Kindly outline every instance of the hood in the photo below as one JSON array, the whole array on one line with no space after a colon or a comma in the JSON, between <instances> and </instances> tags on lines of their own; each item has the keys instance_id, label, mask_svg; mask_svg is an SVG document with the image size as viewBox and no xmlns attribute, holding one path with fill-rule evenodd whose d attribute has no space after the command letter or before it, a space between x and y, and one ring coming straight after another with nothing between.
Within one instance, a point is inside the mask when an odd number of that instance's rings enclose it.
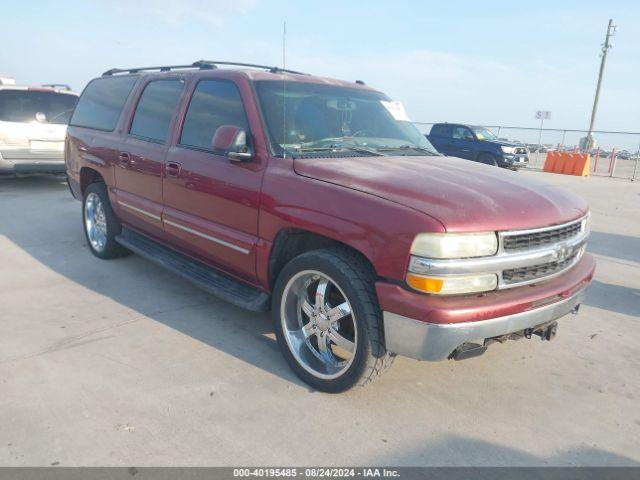
<instances>
[{"instance_id":1,"label":"hood","mask_svg":"<svg viewBox=\"0 0 640 480\"><path fill-rule=\"evenodd\" d=\"M451 232L504 230L533 228L557 224L573 220L585 214L588 209L587 203L581 198L562 189L531 179L523 174L453 157L435 156L387 156L383 157L311 158L297 158L293 161L296 174L339 185L383 198L419 211L438 220Z\"/></svg>"},{"instance_id":2,"label":"hood","mask_svg":"<svg viewBox=\"0 0 640 480\"><path fill-rule=\"evenodd\" d=\"M527 148L526 145L521 144L523 143L518 143L507 140L497 139L488 139L484 138L476 141L488 144L494 145L497 147L502 146Z\"/></svg>"}]
</instances>

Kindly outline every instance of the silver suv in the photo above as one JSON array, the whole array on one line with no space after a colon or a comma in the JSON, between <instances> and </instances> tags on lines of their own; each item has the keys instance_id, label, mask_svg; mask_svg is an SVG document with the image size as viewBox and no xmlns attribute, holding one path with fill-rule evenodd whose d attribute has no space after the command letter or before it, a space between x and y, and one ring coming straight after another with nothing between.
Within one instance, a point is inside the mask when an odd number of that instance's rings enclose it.
<instances>
[{"instance_id":1,"label":"silver suv","mask_svg":"<svg viewBox=\"0 0 640 480\"><path fill-rule=\"evenodd\" d=\"M0 173L47 172L65 172L64 157L64 142L68 121L77 101L78 95L70 91L67 86L51 85L35 87L4 85L0 81Z\"/></svg>"}]
</instances>

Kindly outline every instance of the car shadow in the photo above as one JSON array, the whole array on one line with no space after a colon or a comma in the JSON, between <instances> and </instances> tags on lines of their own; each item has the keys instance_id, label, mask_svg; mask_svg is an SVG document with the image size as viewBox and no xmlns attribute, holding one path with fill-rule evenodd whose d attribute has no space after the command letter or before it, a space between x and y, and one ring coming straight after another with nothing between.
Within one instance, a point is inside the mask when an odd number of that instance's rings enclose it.
<instances>
[{"instance_id":1,"label":"car shadow","mask_svg":"<svg viewBox=\"0 0 640 480\"><path fill-rule=\"evenodd\" d=\"M456 472L462 475L456 475L455 468L429 471L428 478L485 478L489 479L503 478L507 479L516 478L610 478L601 474L590 476L587 471L555 471L541 472L536 469L527 471L515 471L507 467L636 467L640 466L636 460L601 449L594 445L578 445L566 450L561 450L549 455L539 456L520 449L480 439L464 437L458 435L446 434L438 437L435 441L428 438L423 442L416 442L416 448L395 452L390 444L385 455L374 458L364 464L382 465L386 463L384 457L393 458L393 464L397 466L426 466L441 467L453 465L464 467L499 467L499 469L483 469L472 472L468 470ZM527 432L522 432L524 438L530 437ZM426 478L418 476L414 477L410 475L405 478ZM619 478L612 474L611 478ZM442 459L447 459L445 464ZM422 474L426 472L415 472Z\"/></svg>"},{"instance_id":2,"label":"car shadow","mask_svg":"<svg viewBox=\"0 0 640 480\"><path fill-rule=\"evenodd\" d=\"M28 188L30 192L50 192L61 185L68 189L65 175L61 174L0 174L0 192L14 191L16 189L24 190Z\"/></svg>"},{"instance_id":3,"label":"car shadow","mask_svg":"<svg viewBox=\"0 0 640 480\"><path fill-rule=\"evenodd\" d=\"M640 237L592 231L590 235L588 246L588 251L593 253L618 259L640 263Z\"/></svg>"},{"instance_id":4,"label":"car shadow","mask_svg":"<svg viewBox=\"0 0 640 480\"><path fill-rule=\"evenodd\" d=\"M280 378L304 388L310 388L294 375L285 363L275 339L269 313L249 312L210 295L177 276L136 255L107 261L99 260L90 253L81 225L81 203L72 198L64 179L58 176L31 176L27 177L0 178L0 204L4 207L0 212L0 234L42 264L73 282L111 299L119 304ZM45 210L42 201L47 201Z\"/></svg>"},{"instance_id":5,"label":"car shadow","mask_svg":"<svg viewBox=\"0 0 640 480\"><path fill-rule=\"evenodd\" d=\"M615 312L632 316L640 317L640 289L631 288L623 286L605 283L594 279L587 290L587 294L584 303L587 305Z\"/></svg>"}]
</instances>

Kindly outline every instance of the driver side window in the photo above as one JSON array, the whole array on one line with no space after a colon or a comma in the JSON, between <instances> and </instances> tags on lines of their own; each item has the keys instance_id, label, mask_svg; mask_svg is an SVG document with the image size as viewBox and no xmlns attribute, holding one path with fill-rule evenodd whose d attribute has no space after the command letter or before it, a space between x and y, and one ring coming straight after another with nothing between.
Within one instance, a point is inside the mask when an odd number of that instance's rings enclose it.
<instances>
[{"instance_id":1,"label":"driver side window","mask_svg":"<svg viewBox=\"0 0 640 480\"><path fill-rule=\"evenodd\" d=\"M212 140L217 128L223 125L232 125L248 131L248 122L240 94L235 84L229 81L217 80L202 80L197 85L192 96L185 118L179 144L183 146L212 151Z\"/></svg>"},{"instance_id":2,"label":"driver side window","mask_svg":"<svg viewBox=\"0 0 640 480\"><path fill-rule=\"evenodd\" d=\"M458 127L454 127L452 137L455 139L469 140L473 140L474 138L473 134L472 134L471 130L465 127L460 126Z\"/></svg>"}]
</instances>

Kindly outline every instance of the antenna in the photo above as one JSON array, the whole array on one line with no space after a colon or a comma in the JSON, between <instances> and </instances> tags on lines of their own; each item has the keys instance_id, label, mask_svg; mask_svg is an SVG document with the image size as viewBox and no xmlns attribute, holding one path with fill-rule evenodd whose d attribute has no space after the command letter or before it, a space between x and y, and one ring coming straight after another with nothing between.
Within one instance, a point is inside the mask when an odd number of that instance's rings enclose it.
<instances>
[{"instance_id":1,"label":"antenna","mask_svg":"<svg viewBox=\"0 0 640 480\"><path fill-rule=\"evenodd\" d=\"M283 158L286 158L286 147L285 149L286 141L286 20L283 21L282 44L282 61L283 69L282 67L283 89L283 142L282 146L283 150Z\"/></svg>"}]
</instances>

